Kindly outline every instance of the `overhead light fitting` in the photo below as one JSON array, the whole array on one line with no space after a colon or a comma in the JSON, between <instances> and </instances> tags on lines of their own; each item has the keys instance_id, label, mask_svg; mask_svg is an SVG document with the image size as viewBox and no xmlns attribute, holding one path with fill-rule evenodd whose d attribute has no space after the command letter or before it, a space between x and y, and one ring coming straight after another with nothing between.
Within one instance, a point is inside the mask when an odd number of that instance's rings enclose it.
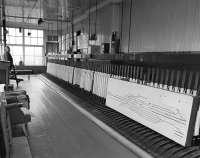
<instances>
[{"instance_id":1,"label":"overhead light fitting","mask_svg":"<svg viewBox=\"0 0 200 158\"><path fill-rule=\"evenodd\" d=\"M40 25L45 21L41 18L39 18L38 21L38 25Z\"/></svg>"},{"instance_id":2,"label":"overhead light fitting","mask_svg":"<svg viewBox=\"0 0 200 158\"><path fill-rule=\"evenodd\" d=\"M80 36L81 34L81 30L79 30L76 32L76 36Z\"/></svg>"},{"instance_id":3,"label":"overhead light fitting","mask_svg":"<svg viewBox=\"0 0 200 158\"><path fill-rule=\"evenodd\" d=\"M19 27L19 31L21 34L22 30L22 29L23 28Z\"/></svg>"}]
</instances>

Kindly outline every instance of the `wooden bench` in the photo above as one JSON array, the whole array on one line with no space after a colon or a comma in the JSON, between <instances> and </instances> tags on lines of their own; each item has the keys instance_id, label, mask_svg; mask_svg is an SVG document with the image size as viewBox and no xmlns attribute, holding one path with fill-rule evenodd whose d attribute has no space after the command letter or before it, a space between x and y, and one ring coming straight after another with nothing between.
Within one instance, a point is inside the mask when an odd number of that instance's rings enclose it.
<instances>
[{"instance_id":1,"label":"wooden bench","mask_svg":"<svg viewBox=\"0 0 200 158\"><path fill-rule=\"evenodd\" d=\"M23 70L15 70L16 75L28 75L28 80L30 80L30 75L33 74L33 70L27 70L29 69L25 70L27 69ZM13 71L14 70L10 71L13 72Z\"/></svg>"}]
</instances>

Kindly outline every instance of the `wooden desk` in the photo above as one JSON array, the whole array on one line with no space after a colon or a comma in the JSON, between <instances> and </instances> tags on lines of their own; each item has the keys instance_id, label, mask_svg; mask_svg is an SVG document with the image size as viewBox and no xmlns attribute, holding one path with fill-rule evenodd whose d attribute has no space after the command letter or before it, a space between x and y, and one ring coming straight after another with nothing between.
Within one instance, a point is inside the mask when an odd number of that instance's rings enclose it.
<instances>
[{"instance_id":1,"label":"wooden desk","mask_svg":"<svg viewBox=\"0 0 200 158\"><path fill-rule=\"evenodd\" d=\"M4 84L9 85L9 67L10 63L5 61L0 61L0 84Z\"/></svg>"},{"instance_id":2,"label":"wooden desk","mask_svg":"<svg viewBox=\"0 0 200 158\"><path fill-rule=\"evenodd\" d=\"M15 132L13 131L12 131L10 119L7 118L10 118L6 116L10 115L11 116L10 110L9 111L8 106L5 100L5 93L1 93L0 91L0 119L1 123L0 128L1 128L3 132L1 133L0 138L1 140L4 139L4 146L5 152L4 150L5 155L2 157L19 158L32 158L32 156L29 145L28 140L26 136L12 137L11 133ZM16 106L15 109L19 109L20 108ZM17 117L16 119L18 119ZM12 143L12 147L11 145ZM1 154L0 156L1 158Z\"/></svg>"}]
</instances>

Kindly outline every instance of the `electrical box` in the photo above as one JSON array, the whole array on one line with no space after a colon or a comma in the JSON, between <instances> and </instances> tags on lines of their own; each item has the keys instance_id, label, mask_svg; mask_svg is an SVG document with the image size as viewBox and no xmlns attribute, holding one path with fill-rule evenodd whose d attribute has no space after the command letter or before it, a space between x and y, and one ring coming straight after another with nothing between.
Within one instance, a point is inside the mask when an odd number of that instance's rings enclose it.
<instances>
[{"instance_id":1,"label":"electrical box","mask_svg":"<svg viewBox=\"0 0 200 158\"><path fill-rule=\"evenodd\" d=\"M110 47L110 43L102 43L101 48L101 54L109 54Z\"/></svg>"},{"instance_id":2,"label":"electrical box","mask_svg":"<svg viewBox=\"0 0 200 158\"><path fill-rule=\"evenodd\" d=\"M90 54L95 55L100 54L100 46L92 45L91 44L88 48L88 54Z\"/></svg>"}]
</instances>

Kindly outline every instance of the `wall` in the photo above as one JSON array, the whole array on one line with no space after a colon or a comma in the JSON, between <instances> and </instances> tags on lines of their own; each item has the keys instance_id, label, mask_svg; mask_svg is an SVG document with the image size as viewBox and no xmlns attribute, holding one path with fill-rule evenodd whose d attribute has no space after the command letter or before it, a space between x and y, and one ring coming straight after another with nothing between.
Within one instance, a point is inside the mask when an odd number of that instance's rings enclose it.
<instances>
[{"instance_id":1,"label":"wall","mask_svg":"<svg viewBox=\"0 0 200 158\"><path fill-rule=\"evenodd\" d=\"M101 42L110 42L112 31L118 31L121 39L121 52L127 53L140 52L155 52L178 51L199 51L200 49L200 5L200 0L132 0L132 12L130 16L131 0L123 0L123 3L113 3L111 2L106 5L98 10L97 14L98 18L97 23L97 33L99 36ZM89 22L88 21L88 15L86 15L86 18L84 18L80 21L76 23L74 31L80 30L83 32L88 33ZM95 13L94 11L91 15L91 25L90 27L91 33L94 33ZM68 30L71 32L71 29Z\"/></svg>"},{"instance_id":2,"label":"wall","mask_svg":"<svg viewBox=\"0 0 200 158\"><path fill-rule=\"evenodd\" d=\"M96 24L96 33L98 37L98 39L95 43L99 45L102 43L109 43L111 39L111 36L113 31L118 31L119 33L120 22L121 24L119 15L120 13L120 3L111 3L109 0L109 3L108 3L99 9L97 11L97 15L96 14L96 9L94 6L92 10L91 8L90 14L89 14L89 10L83 13L83 18L80 18L83 20L75 20L78 18L75 18L74 31L75 32L79 30L83 33L89 34L89 17L90 15L90 34L94 34L95 32L95 22ZM68 27L64 26L63 27L63 34L70 33L71 33L71 24L69 24ZM98 20L94 20L96 19L96 15Z\"/></svg>"},{"instance_id":3,"label":"wall","mask_svg":"<svg viewBox=\"0 0 200 158\"><path fill-rule=\"evenodd\" d=\"M131 31L130 52L167 51L200 51L200 32L199 28L200 24L200 1L196 0L133 0L133 7ZM127 52L127 40L129 20L130 17L128 8L130 7L130 0L125 0L124 11L124 17L123 24L123 28L122 51Z\"/></svg>"},{"instance_id":4,"label":"wall","mask_svg":"<svg viewBox=\"0 0 200 158\"><path fill-rule=\"evenodd\" d=\"M109 42L110 40L111 31L112 27L112 6L110 5L108 5L98 10L97 14L96 29L98 35L102 37L101 42ZM81 30L85 33L89 33L89 17L87 17L87 18L76 24L75 25L74 31ZM95 33L95 24L96 12L92 12L94 13L90 13L90 32L91 34Z\"/></svg>"}]
</instances>

